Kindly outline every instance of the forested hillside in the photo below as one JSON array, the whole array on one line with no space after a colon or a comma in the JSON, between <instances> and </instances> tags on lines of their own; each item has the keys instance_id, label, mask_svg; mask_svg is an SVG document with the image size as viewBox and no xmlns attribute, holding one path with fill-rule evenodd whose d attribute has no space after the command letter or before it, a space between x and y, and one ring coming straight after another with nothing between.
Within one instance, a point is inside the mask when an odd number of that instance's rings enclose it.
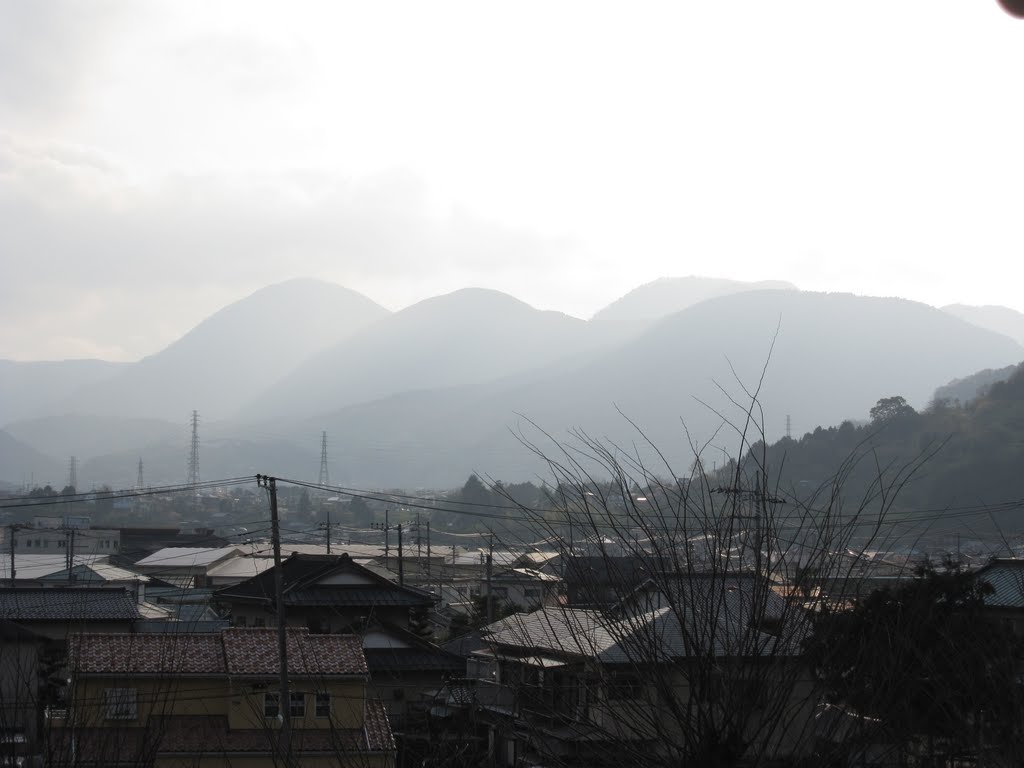
<instances>
[{"instance_id":1,"label":"forested hillside","mask_svg":"<svg viewBox=\"0 0 1024 768\"><path fill-rule=\"evenodd\" d=\"M761 442L754 445L745 458L745 469L752 470L754 459L765 457L769 474L778 484L779 496L796 505L821 500L839 486L849 510L866 498L877 509L883 494L896 494L892 509L900 518L938 530L956 525L979 531L1006 530L1024 520L1024 474L1020 471L1024 457L1024 366L1006 380L992 384L985 395L966 403L936 399L925 411L917 412L898 395L881 398L860 426L848 420L836 427L818 428L798 439L785 438L766 448Z\"/></svg>"}]
</instances>

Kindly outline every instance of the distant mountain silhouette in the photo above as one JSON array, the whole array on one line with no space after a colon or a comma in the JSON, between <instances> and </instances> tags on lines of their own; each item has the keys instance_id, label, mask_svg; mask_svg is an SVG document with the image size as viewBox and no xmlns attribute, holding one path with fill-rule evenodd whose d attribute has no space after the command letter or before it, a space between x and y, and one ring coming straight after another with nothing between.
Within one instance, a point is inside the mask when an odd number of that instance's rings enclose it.
<instances>
[{"instance_id":1,"label":"distant mountain silhouette","mask_svg":"<svg viewBox=\"0 0 1024 768\"><path fill-rule=\"evenodd\" d=\"M1007 337L978 327L942 311L911 301L781 290L749 290L704 300L647 322L645 329L627 334L608 316L587 323L555 312L540 312L501 292L469 289L430 299L391 315L355 294L327 286L320 302L344 304L352 295L363 327L307 357L288 346L313 333L311 314L284 312L281 300L256 301L217 334L202 325L182 340L183 351L166 350L167 360L128 379L126 371L102 391L132 399L132 405L91 420L79 415L12 423L12 435L37 450L59 456L78 455L89 477L129 477L140 454L146 462L147 479L182 482L188 450L188 416L192 407L201 409L202 473L205 479L268 471L310 480L317 476L320 430L328 430L332 481L357 487L455 487L473 471L510 481L547 475L543 460L516 439L521 427L529 440L547 441L540 428L565 441L576 427L597 438L611 440L662 474L669 471L627 417L662 451L676 473L685 473L692 458L691 441L735 452L736 438L721 420L742 423L744 412L728 398L745 405L767 366L759 397L769 441L782 436L787 414L796 433L849 419L865 419L878 398L900 394L918 409L927 404L938 384L1024 360L1024 348ZM173 418L132 421L126 417L142 398L173 404ZM238 415L220 423L216 406ZM299 297L313 295L292 285Z\"/></svg>"},{"instance_id":2,"label":"distant mountain silhouette","mask_svg":"<svg viewBox=\"0 0 1024 768\"><path fill-rule=\"evenodd\" d=\"M521 426L532 440L546 441L529 420L559 439L568 439L573 428L616 443L627 453L635 451L658 473L669 471L626 418L632 419L671 462L675 472L685 472L692 457L690 438L700 444L714 437L725 416L742 427L743 414L719 388L724 388L740 404L748 402L742 386L756 390L763 365L768 367L759 396L769 440L782 436L787 414L798 431L851 418L864 419L879 397L900 393L919 408L930 400L936 381L946 381L987 364L1000 365L1024 357L1024 349L1007 338L978 328L928 306L903 300L785 291L757 291L705 301L664 320L622 347L594 354L588 362L527 381L507 380L426 392L409 392L347 408L295 425L305 433L321 427L336 435L334 454L349 482L414 486L453 485L475 470L510 480L544 472L544 466L511 433ZM737 437L726 426L712 444L734 451Z\"/></svg>"},{"instance_id":3,"label":"distant mountain silhouette","mask_svg":"<svg viewBox=\"0 0 1024 768\"><path fill-rule=\"evenodd\" d=\"M606 342L625 339L649 327L659 320L706 300L736 293L757 290L797 290L796 286L784 281L747 282L725 279L694 276L673 278L663 278L640 286L597 312L590 320L591 330L603 336Z\"/></svg>"},{"instance_id":4,"label":"distant mountain silhouette","mask_svg":"<svg viewBox=\"0 0 1024 768\"><path fill-rule=\"evenodd\" d=\"M43 454L27 444L18 440L6 430L0 430L0 478L11 484L37 485L42 486L49 484L59 490L63 487L66 477L66 465L54 458Z\"/></svg>"},{"instance_id":5,"label":"distant mountain silhouette","mask_svg":"<svg viewBox=\"0 0 1024 768\"><path fill-rule=\"evenodd\" d=\"M162 351L129 366L109 380L83 387L61 404L63 411L125 416L142 416L181 421L195 408L206 418L223 418L313 354L387 316L389 312L359 293L329 283L303 279L272 285L222 309Z\"/></svg>"},{"instance_id":6,"label":"distant mountain silhouette","mask_svg":"<svg viewBox=\"0 0 1024 768\"><path fill-rule=\"evenodd\" d=\"M344 406L380 399L400 392L479 383L530 370L541 370L576 352L585 328L585 322L558 312L537 310L505 293L483 289L465 289L417 303L355 334L303 363L260 396L241 415L246 418L293 418L334 411Z\"/></svg>"},{"instance_id":7,"label":"distant mountain silhouette","mask_svg":"<svg viewBox=\"0 0 1024 768\"><path fill-rule=\"evenodd\" d=\"M67 414L14 422L5 427L12 436L46 454L64 458L74 455L82 459L117 451L127 451L136 455L130 466L135 466L141 451L151 444L172 441L179 443L179 456L185 456L184 449L190 434L189 422L185 414L175 423L158 419L142 418L123 418L116 416L88 414Z\"/></svg>"},{"instance_id":8,"label":"distant mountain silhouette","mask_svg":"<svg viewBox=\"0 0 1024 768\"><path fill-rule=\"evenodd\" d=\"M0 426L13 420L45 415L52 412L53 404L67 398L70 394L87 385L108 380L130 367L131 363L119 363L87 359L75 360L35 362L23 362L0 360Z\"/></svg>"},{"instance_id":9,"label":"distant mountain silhouette","mask_svg":"<svg viewBox=\"0 0 1024 768\"><path fill-rule=\"evenodd\" d=\"M942 310L973 324L986 329L1009 336L1019 343L1024 344L1024 313L1002 306L989 305L985 306L972 306L960 304L945 305Z\"/></svg>"},{"instance_id":10,"label":"distant mountain silhouette","mask_svg":"<svg viewBox=\"0 0 1024 768\"><path fill-rule=\"evenodd\" d=\"M966 377L955 379L936 390L933 399L937 401L947 401L952 404L958 403L965 404L974 401L986 395L995 383L1006 381L1019 369L1021 365L1012 365L997 369L985 369Z\"/></svg>"}]
</instances>

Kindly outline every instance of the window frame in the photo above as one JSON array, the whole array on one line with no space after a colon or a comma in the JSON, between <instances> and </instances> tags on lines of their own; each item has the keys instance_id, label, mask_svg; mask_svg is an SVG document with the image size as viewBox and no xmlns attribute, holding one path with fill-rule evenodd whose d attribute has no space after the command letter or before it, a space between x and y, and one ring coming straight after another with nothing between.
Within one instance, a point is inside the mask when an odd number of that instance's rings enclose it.
<instances>
[{"instance_id":1,"label":"window frame","mask_svg":"<svg viewBox=\"0 0 1024 768\"><path fill-rule=\"evenodd\" d=\"M104 712L106 720L135 720L138 716L138 689L131 687L117 687L113 688L104 688Z\"/></svg>"},{"instance_id":2,"label":"window frame","mask_svg":"<svg viewBox=\"0 0 1024 768\"><path fill-rule=\"evenodd\" d=\"M280 707L280 696L278 691L270 692L264 692L263 699L263 712L265 718L276 718L280 717L281 708Z\"/></svg>"},{"instance_id":3,"label":"window frame","mask_svg":"<svg viewBox=\"0 0 1024 768\"><path fill-rule=\"evenodd\" d=\"M314 698L315 718L330 718L332 715L332 709L333 703L331 693L327 692L316 692Z\"/></svg>"},{"instance_id":4,"label":"window frame","mask_svg":"<svg viewBox=\"0 0 1024 768\"><path fill-rule=\"evenodd\" d=\"M304 718L306 713L306 694L303 692L289 692L289 718Z\"/></svg>"}]
</instances>

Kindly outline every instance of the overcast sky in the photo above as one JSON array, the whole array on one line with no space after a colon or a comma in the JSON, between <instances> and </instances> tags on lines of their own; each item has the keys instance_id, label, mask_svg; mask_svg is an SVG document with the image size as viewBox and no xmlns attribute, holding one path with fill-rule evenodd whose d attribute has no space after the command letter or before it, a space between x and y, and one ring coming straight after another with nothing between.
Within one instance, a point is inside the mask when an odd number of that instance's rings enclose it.
<instances>
[{"instance_id":1,"label":"overcast sky","mask_svg":"<svg viewBox=\"0 0 1024 768\"><path fill-rule=\"evenodd\" d=\"M915 0L617 3L273 2L0 2L0 358L39 359L94 356L127 361L157 351L216 309L267 284L298 276L320 277L360 291L391 309L470 284L502 289L536 306L586 317L621 294L656 277L695 274L742 279L785 279L807 289L904 296L929 303L1003 304L1024 311L1020 280L1024 255L1024 23L1005 15L994 0Z\"/></svg>"}]
</instances>

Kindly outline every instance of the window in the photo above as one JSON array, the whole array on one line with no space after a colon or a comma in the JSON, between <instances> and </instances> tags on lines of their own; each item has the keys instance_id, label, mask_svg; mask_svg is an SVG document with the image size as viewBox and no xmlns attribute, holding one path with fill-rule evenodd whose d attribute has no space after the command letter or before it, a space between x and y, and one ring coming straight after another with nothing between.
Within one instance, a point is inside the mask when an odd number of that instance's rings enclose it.
<instances>
[{"instance_id":1,"label":"window","mask_svg":"<svg viewBox=\"0 0 1024 768\"><path fill-rule=\"evenodd\" d=\"M607 698L610 700L629 700L638 698L641 696L643 688L642 683L636 678L623 675L615 675L609 681L607 691Z\"/></svg>"},{"instance_id":2,"label":"window","mask_svg":"<svg viewBox=\"0 0 1024 768\"><path fill-rule=\"evenodd\" d=\"M289 715L293 718L305 716L305 700L306 698L304 693L290 693L289 698Z\"/></svg>"},{"instance_id":3,"label":"window","mask_svg":"<svg viewBox=\"0 0 1024 768\"><path fill-rule=\"evenodd\" d=\"M315 693L315 716L318 718L329 718L331 715L331 693Z\"/></svg>"},{"instance_id":4,"label":"window","mask_svg":"<svg viewBox=\"0 0 1024 768\"><path fill-rule=\"evenodd\" d=\"M26 547L32 547L32 541L33 540L30 539L26 540Z\"/></svg>"},{"instance_id":5,"label":"window","mask_svg":"<svg viewBox=\"0 0 1024 768\"><path fill-rule=\"evenodd\" d=\"M270 692L264 694L264 716L268 718L274 718L278 717L280 713L279 698L279 693L268 693Z\"/></svg>"},{"instance_id":6,"label":"window","mask_svg":"<svg viewBox=\"0 0 1024 768\"><path fill-rule=\"evenodd\" d=\"M131 720L137 718L137 688L106 688L104 692L104 702L106 713L106 719L117 720Z\"/></svg>"},{"instance_id":7,"label":"window","mask_svg":"<svg viewBox=\"0 0 1024 768\"><path fill-rule=\"evenodd\" d=\"M265 619L262 617L255 617L253 620L253 627L265 627Z\"/></svg>"},{"instance_id":8,"label":"window","mask_svg":"<svg viewBox=\"0 0 1024 768\"><path fill-rule=\"evenodd\" d=\"M245 616L239 616L235 618L235 627L245 627L247 624L247 620Z\"/></svg>"}]
</instances>

